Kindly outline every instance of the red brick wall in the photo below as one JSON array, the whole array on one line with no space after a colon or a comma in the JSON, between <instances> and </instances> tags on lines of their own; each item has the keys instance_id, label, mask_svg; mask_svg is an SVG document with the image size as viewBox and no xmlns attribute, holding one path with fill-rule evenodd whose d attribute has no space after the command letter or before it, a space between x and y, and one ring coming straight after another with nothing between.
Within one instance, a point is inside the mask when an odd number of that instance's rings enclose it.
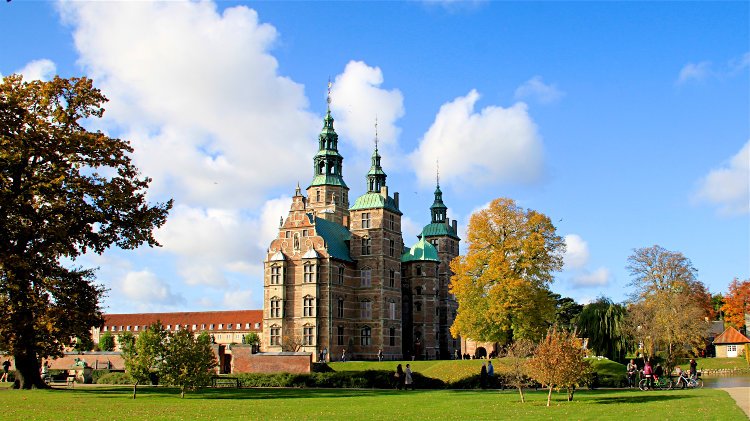
<instances>
[{"instance_id":1,"label":"red brick wall","mask_svg":"<svg viewBox=\"0 0 750 421\"><path fill-rule=\"evenodd\" d=\"M312 354L308 353L262 353L252 354L250 345L246 347L234 346L227 353L231 352L232 358L232 373L275 373L279 372L300 373L310 373L312 365Z\"/></svg>"},{"instance_id":2,"label":"red brick wall","mask_svg":"<svg viewBox=\"0 0 750 421\"><path fill-rule=\"evenodd\" d=\"M91 367L95 369L108 369L108 361L110 364L109 368L116 370L125 370L123 358L120 353L109 352L105 353L87 352L82 354L67 354L63 357L49 360L51 370L52 369L70 369L75 363L75 359L78 358L83 360Z\"/></svg>"}]
</instances>

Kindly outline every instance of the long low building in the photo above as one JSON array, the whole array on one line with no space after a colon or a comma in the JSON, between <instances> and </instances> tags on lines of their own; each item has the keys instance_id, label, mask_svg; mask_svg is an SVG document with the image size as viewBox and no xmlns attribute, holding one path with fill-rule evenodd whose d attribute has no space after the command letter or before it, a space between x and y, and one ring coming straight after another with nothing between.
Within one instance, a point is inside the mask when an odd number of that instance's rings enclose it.
<instances>
[{"instance_id":1,"label":"long low building","mask_svg":"<svg viewBox=\"0 0 750 421\"><path fill-rule=\"evenodd\" d=\"M215 343L220 344L242 343L244 335L255 333L260 336L262 332L262 310L237 310L233 311L180 312L160 313L104 314L104 325L91 330L94 342L98 344L101 337L106 331L115 336L117 348L119 348L118 336L125 332L130 332L137 336L139 332L158 321L169 331L175 331L185 329L198 333L205 332L209 333Z\"/></svg>"}]
</instances>

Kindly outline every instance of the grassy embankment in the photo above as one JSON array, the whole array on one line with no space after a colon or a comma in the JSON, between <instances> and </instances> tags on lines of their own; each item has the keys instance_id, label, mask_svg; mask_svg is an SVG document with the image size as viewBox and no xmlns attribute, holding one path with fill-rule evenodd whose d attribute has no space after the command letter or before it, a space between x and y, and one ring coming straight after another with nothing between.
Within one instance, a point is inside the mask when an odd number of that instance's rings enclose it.
<instances>
[{"instance_id":1,"label":"grassy embankment","mask_svg":"<svg viewBox=\"0 0 750 421\"><path fill-rule=\"evenodd\" d=\"M0 404L3 419L43 420L56 419L98 420L143 419L156 420L179 419L356 419L360 418L392 420L429 419L514 419L522 420L557 419L599 420L614 419L698 419L731 421L748 419L726 392L712 389L644 392L631 390L579 391L572 402L565 402L565 392L553 394L553 406L547 409L545 391L527 393L527 403L521 404L515 391L480 391L422 390L412 391L343 389L210 389L186 395L185 399L180 399L177 389L142 387L136 400L131 399L132 390L128 387L80 387L75 389L18 391L0 385Z\"/></svg>"}]
</instances>

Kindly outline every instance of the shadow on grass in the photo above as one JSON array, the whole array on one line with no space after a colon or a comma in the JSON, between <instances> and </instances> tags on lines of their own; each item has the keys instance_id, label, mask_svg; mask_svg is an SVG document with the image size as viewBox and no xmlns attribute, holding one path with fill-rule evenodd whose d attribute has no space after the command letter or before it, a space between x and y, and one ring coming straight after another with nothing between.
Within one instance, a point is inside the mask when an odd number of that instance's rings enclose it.
<instances>
[{"instance_id":1,"label":"shadow on grass","mask_svg":"<svg viewBox=\"0 0 750 421\"><path fill-rule=\"evenodd\" d=\"M190 391L185 394L185 399L221 399L234 400L251 399L258 400L262 399L339 398L370 396L386 396L426 392L424 391L402 391L382 389L324 389L302 388L254 388L232 389L225 388L217 389L208 388L195 391ZM132 398L132 388L112 388L95 388L59 389L60 392L74 392L78 394L91 395L107 398ZM137 394L138 398L159 397L179 397L179 389L170 387L139 387Z\"/></svg>"},{"instance_id":2,"label":"shadow on grass","mask_svg":"<svg viewBox=\"0 0 750 421\"><path fill-rule=\"evenodd\" d=\"M601 404L636 404L652 402L662 402L685 399L687 396L673 395L646 395L634 396L617 396L602 397L593 399L589 399L592 403Z\"/></svg>"}]
</instances>

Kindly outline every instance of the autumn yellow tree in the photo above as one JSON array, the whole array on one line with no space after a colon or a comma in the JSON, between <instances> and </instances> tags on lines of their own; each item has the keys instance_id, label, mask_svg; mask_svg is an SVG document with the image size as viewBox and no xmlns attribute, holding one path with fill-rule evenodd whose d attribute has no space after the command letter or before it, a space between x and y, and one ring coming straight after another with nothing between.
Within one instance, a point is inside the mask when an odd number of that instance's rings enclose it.
<instances>
[{"instance_id":1,"label":"autumn yellow tree","mask_svg":"<svg viewBox=\"0 0 750 421\"><path fill-rule=\"evenodd\" d=\"M585 354L581 340L571 332L553 327L548 332L544 339L537 346L533 356L527 362L527 372L530 377L541 384L549 390L548 395L547 406L550 406L552 389L566 388L568 392L568 401L573 401L574 391L586 378L590 372L590 364L584 360Z\"/></svg>"},{"instance_id":2,"label":"autumn yellow tree","mask_svg":"<svg viewBox=\"0 0 750 421\"><path fill-rule=\"evenodd\" d=\"M533 353L535 346L533 342L527 339L519 339L507 347L504 360L502 364L498 364L498 371L507 385L517 388L522 403L526 402L525 401L523 389L531 383L531 379L528 377L527 360Z\"/></svg>"},{"instance_id":3,"label":"autumn yellow tree","mask_svg":"<svg viewBox=\"0 0 750 421\"><path fill-rule=\"evenodd\" d=\"M458 301L458 312L450 333L455 337L461 336L481 341L504 342L516 338L527 338L536 340L543 336L555 314L554 303L548 288L553 279L552 272L562 269L565 246L549 217L536 211L521 209L512 199L500 198L491 202L488 207L472 214L468 229L468 250L466 255L457 257L450 263L454 275L451 280L450 289Z\"/></svg>"},{"instance_id":4,"label":"autumn yellow tree","mask_svg":"<svg viewBox=\"0 0 750 421\"><path fill-rule=\"evenodd\" d=\"M724 303L721 308L724 313L724 318L725 322L730 324L740 330L745 324L745 314L750 314L750 278L743 281L735 278L730 285L728 293L724 298Z\"/></svg>"}]
</instances>

